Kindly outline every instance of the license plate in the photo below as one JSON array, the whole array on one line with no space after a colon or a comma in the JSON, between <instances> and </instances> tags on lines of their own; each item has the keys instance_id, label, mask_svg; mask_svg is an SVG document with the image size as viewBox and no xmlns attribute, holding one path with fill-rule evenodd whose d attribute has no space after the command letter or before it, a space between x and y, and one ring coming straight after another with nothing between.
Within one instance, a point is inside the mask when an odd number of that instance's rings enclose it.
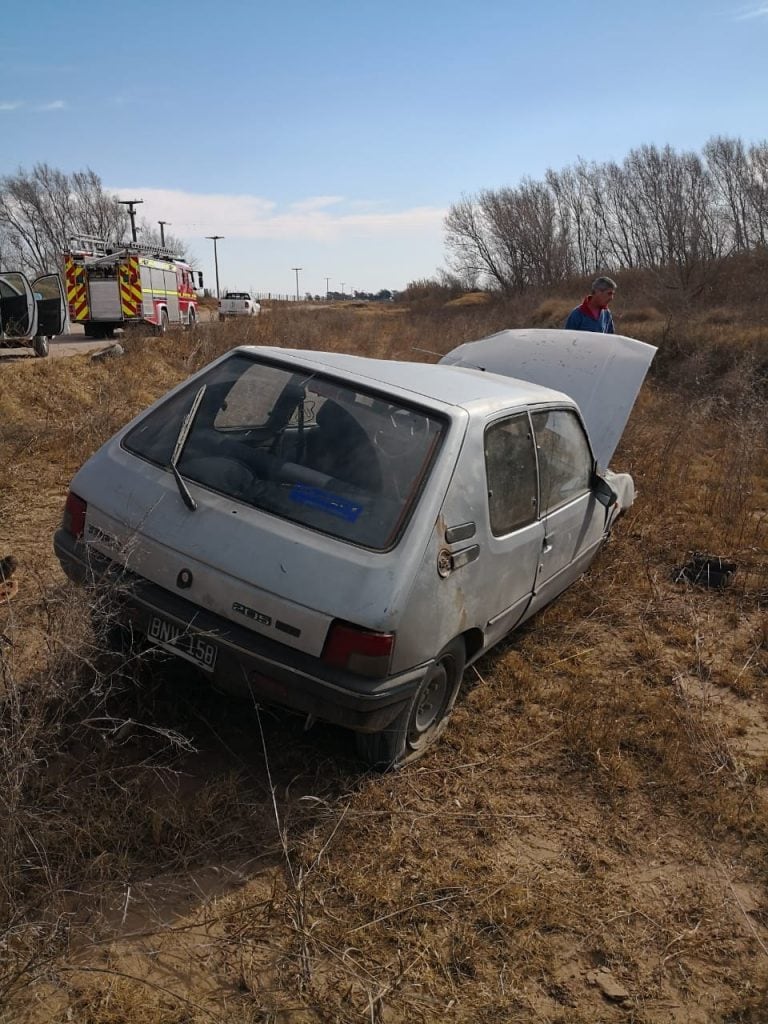
<instances>
[{"instance_id":1,"label":"license plate","mask_svg":"<svg viewBox=\"0 0 768 1024\"><path fill-rule=\"evenodd\" d=\"M155 615L151 620L148 635L156 644L194 663L207 671L213 671L216 662L217 652L217 647L199 634Z\"/></svg>"}]
</instances>

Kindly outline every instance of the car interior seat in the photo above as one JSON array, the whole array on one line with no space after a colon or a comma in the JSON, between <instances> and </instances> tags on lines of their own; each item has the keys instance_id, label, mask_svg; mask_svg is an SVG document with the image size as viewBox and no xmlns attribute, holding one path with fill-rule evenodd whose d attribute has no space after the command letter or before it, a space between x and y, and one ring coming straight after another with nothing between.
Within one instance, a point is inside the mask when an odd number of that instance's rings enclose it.
<instances>
[{"instance_id":1,"label":"car interior seat","mask_svg":"<svg viewBox=\"0 0 768 1024\"><path fill-rule=\"evenodd\" d=\"M355 417L345 407L330 399L324 402L316 416L316 428L307 435L305 463L310 467L368 492L379 493L382 488L382 475L376 450L369 436Z\"/></svg>"}]
</instances>

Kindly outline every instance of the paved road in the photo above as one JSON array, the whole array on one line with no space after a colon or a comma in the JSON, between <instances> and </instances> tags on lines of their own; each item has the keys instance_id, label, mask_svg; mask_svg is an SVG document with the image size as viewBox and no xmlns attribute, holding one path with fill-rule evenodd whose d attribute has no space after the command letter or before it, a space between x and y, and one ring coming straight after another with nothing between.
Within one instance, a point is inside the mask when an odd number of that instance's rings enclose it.
<instances>
[{"instance_id":1,"label":"paved road","mask_svg":"<svg viewBox=\"0 0 768 1024\"><path fill-rule=\"evenodd\" d=\"M50 342L50 358L69 356L79 353L104 348L113 343L109 341L86 338L81 330L55 337ZM0 348L0 365L6 362L16 361L22 359L37 359L31 347L21 347L17 348Z\"/></svg>"},{"instance_id":2,"label":"paved road","mask_svg":"<svg viewBox=\"0 0 768 1024\"><path fill-rule=\"evenodd\" d=\"M111 340L97 340L85 336L81 325L74 325L71 329L71 333L60 335L50 340L50 358L62 357L104 348L120 341L120 332ZM0 364L21 359L37 359L31 347L5 348L0 347ZM208 309L199 309L199 322L212 322L214 318Z\"/></svg>"}]
</instances>

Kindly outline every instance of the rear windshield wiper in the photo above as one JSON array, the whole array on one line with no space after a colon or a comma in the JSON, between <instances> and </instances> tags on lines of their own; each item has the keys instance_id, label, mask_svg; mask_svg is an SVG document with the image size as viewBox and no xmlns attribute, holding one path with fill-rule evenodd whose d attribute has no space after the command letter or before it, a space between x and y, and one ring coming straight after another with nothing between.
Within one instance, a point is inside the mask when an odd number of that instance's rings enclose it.
<instances>
[{"instance_id":1,"label":"rear windshield wiper","mask_svg":"<svg viewBox=\"0 0 768 1024\"><path fill-rule=\"evenodd\" d=\"M197 505L177 467L177 463L181 457L183 450L192 428L193 424L208 385L203 385L198 391L188 412L183 420L178 433L169 465L177 484L181 497L189 509L193 511L197 509Z\"/></svg>"}]
</instances>

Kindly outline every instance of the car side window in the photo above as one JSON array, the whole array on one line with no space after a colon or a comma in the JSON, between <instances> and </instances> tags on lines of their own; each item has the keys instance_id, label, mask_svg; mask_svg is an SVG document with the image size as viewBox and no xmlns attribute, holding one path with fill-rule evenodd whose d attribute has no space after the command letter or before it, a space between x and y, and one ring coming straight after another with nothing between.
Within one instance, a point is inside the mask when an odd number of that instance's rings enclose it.
<instances>
[{"instance_id":1,"label":"car side window","mask_svg":"<svg viewBox=\"0 0 768 1024\"><path fill-rule=\"evenodd\" d=\"M589 444L580 421L572 410L552 409L532 413L539 465L541 511L542 515L585 493L590 488L593 460Z\"/></svg>"},{"instance_id":2,"label":"car side window","mask_svg":"<svg viewBox=\"0 0 768 1024\"><path fill-rule=\"evenodd\" d=\"M484 444L491 529L495 536L502 536L533 521L536 517L537 501L536 459L532 432L528 415L523 413L492 423L486 428Z\"/></svg>"}]
</instances>

